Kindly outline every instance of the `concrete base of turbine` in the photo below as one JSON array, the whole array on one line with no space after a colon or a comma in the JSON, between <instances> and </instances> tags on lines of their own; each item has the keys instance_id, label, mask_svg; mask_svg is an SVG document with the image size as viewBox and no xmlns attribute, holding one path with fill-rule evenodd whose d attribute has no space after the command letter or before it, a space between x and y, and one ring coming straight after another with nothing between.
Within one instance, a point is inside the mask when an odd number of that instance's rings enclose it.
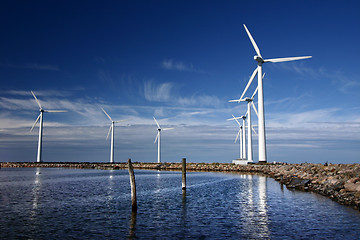
<instances>
[{"instance_id":1,"label":"concrete base of turbine","mask_svg":"<svg viewBox=\"0 0 360 240\"><path fill-rule=\"evenodd\" d=\"M253 162L252 160L242 159L235 159L237 160L233 160L232 163L235 164L242 165L246 165L250 163L254 163Z\"/></svg>"}]
</instances>

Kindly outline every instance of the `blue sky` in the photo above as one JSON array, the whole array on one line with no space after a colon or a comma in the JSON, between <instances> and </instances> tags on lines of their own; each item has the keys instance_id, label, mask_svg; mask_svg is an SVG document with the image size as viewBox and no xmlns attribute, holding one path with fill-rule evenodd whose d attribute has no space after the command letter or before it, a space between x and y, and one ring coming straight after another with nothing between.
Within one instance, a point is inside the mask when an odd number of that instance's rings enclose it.
<instances>
[{"instance_id":1,"label":"blue sky","mask_svg":"<svg viewBox=\"0 0 360 240\"><path fill-rule=\"evenodd\" d=\"M105 140L110 123L99 107L104 108L114 120L132 119L117 125L115 132L115 161L122 162L132 157L133 161L156 162L158 148L153 144L157 131L152 116L157 118L161 126L176 129L162 133L162 161L179 161L185 156L191 162L228 162L238 157L239 146L233 143L238 130L235 122L225 120L233 114L237 116L246 113L246 104L228 103L228 100L239 98L257 64L253 59L255 52L242 25L246 24L265 58L313 55L311 59L293 62L264 64L264 87L268 161L279 161L292 163L311 162L353 163L360 161L360 69L357 65L357 57L360 53L360 28L359 1L260 1L256 4L251 1L109 1L95 3L87 1L2 1L0 5L0 82L0 161L36 161L38 127L29 131L38 114L38 107L30 92L32 89L45 109L67 109L68 113L44 113L43 161L109 161L110 142ZM257 135L254 135L254 158L257 159ZM249 90L249 96L256 87L255 80ZM253 125L258 120L253 116Z\"/></svg>"}]
</instances>

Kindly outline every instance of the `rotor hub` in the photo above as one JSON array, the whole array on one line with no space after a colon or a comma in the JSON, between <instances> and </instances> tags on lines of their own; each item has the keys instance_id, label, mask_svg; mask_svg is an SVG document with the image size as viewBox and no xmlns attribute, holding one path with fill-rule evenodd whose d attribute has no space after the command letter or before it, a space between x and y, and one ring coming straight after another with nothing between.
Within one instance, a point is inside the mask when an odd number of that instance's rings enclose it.
<instances>
[{"instance_id":1,"label":"rotor hub","mask_svg":"<svg viewBox=\"0 0 360 240\"><path fill-rule=\"evenodd\" d=\"M258 62L260 64L262 64L264 61L262 57L258 56L254 56L254 60Z\"/></svg>"}]
</instances>

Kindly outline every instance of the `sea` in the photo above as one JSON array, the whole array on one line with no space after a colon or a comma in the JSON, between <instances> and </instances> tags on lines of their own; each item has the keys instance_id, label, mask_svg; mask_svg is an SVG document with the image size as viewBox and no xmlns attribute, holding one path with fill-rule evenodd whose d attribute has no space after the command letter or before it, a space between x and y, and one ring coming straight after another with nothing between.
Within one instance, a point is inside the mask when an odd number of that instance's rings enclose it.
<instances>
[{"instance_id":1,"label":"sea","mask_svg":"<svg viewBox=\"0 0 360 240\"><path fill-rule=\"evenodd\" d=\"M1 168L0 173L0 239L283 239L360 239L360 212L349 207L343 206L323 196L314 193L291 190L267 176L244 174L204 172L187 172L187 189L182 191L181 172L171 171L135 170L138 209L132 213L129 175L127 170L111 170L44 168Z\"/></svg>"}]
</instances>

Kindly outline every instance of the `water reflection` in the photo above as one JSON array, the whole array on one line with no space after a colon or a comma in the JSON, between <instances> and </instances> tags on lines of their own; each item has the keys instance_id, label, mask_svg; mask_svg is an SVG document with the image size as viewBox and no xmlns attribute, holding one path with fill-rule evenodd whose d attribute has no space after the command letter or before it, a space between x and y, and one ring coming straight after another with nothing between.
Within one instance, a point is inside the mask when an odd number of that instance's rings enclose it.
<instances>
[{"instance_id":1,"label":"water reflection","mask_svg":"<svg viewBox=\"0 0 360 240\"><path fill-rule=\"evenodd\" d=\"M262 176L258 176L258 180L259 198L258 206L259 226L262 234L264 234L260 237L265 238L269 238L269 230L268 225L269 225L268 221L267 204L267 195L266 193L267 189L266 185L267 181L267 177Z\"/></svg>"},{"instance_id":2,"label":"water reflection","mask_svg":"<svg viewBox=\"0 0 360 240\"><path fill-rule=\"evenodd\" d=\"M109 170L109 176L107 190L107 198L108 202L109 202L114 199L114 188L115 190L114 186L115 184L113 176L115 174L114 170Z\"/></svg>"},{"instance_id":3,"label":"water reflection","mask_svg":"<svg viewBox=\"0 0 360 240\"><path fill-rule=\"evenodd\" d=\"M181 230L181 232L183 236L179 236L179 237L184 238L185 236L185 230L187 229L186 226L187 210L186 193L186 189L182 189L182 197L181 220L181 226L183 230L182 232Z\"/></svg>"},{"instance_id":4,"label":"water reflection","mask_svg":"<svg viewBox=\"0 0 360 240\"><path fill-rule=\"evenodd\" d=\"M36 217L37 213L41 188L41 172L40 168L36 168L34 183L31 191L32 193L32 208L30 212L30 218L33 219Z\"/></svg>"},{"instance_id":5,"label":"water reflection","mask_svg":"<svg viewBox=\"0 0 360 240\"><path fill-rule=\"evenodd\" d=\"M129 226L129 239L133 239L137 237L135 235L136 225L137 211L133 211L132 210L131 215Z\"/></svg>"},{"instance_id":6,"label":"water reflection","mask_svg":"<svg viewBox=\"0 0 360 240\"><path fill-rule=\"evenodd\" d=\"M241 189L245 190L238 193L238 197L240 210L240 214L243 214L242 218L244 221L239 223L241 226L247 233L250 238L259 237L267 239L270 237L269 232L269 227L267 207L267 197L266 193L267 189L266 185L267 181L267 178L263 176L244 175L240 178L245 178L247 184L246 188Z\"/></svg>"}]
</instances>

